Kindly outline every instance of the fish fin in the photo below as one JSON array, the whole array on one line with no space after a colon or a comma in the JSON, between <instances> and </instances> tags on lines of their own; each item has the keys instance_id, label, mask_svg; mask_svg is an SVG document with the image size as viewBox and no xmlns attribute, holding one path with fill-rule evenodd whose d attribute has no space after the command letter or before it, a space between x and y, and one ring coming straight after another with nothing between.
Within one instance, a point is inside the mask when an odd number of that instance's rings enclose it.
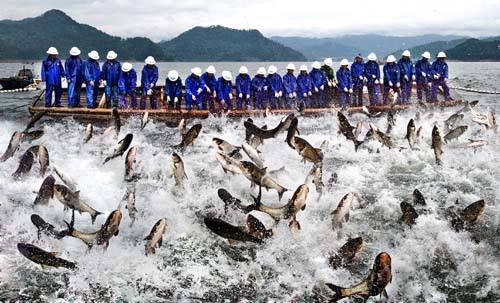
<instances>
[{"instance_id":1,"label":"fish fin","mask_svg":"<svg viewBox=\"0 0 500 303\"><path fill-rule=\"evenodd\" d=\"M360 145L364 143L364 141L360 141L356 140L355 144L354 142L355 146L355 151L357 152L360 146Z\"/></svg>"},{"instance_id":2,"label":"fish fin","mask_svg":"<svg viewBox=\"0 0 500 303\"><path fill-rule=\"evenodd\" d=\"M114 236L118 236L119 232L119 230L117 230L114 235Z\"/></svg>"},{"instance_id":3,"label":"fish fin","mask_svg":"<svg viewBox=\"0 0 500 303\"><path fill-rule=\"evenodd\" d=\"M91 214L91 218L92 224L94 224L97 216L103 214L102 212L96 211L92 216Z\"/></svg>"},{"instance_id":4,"label":"fish fin","mask_svg":"<svg viewBox=\"0 0 500 303\"><path fill-rule=\"evenodd\" d=\"M346 223L347 222L348 222L350 218L350 212L348 211L345 216L344 218Z\"/></svg>"},{"instance_id":5,"label":"fish fin","mask_svg":"<svg viewBox=\"0 0 500 303\"><path fill-rule=\"evenodd\" d=\"M108 162L108 161L112 159L111 157L106 157L103 163L103 165Z\"/></svg>"},{"instance_id":6,"label":"fish fin","mask_svg":"<svg viewBox=\"0 0 500 303\"><path fill-rule=\"evenodd\" d=\"M334 302L343 298L342 291L344 289L336 285L329 283L324 284L334 293L332 297L331 298L332 301Z\"/></svg>"},{"instance_id":7,"label":"fish fin","mask_svg":"<svg viewBox=\"0 0 500 303\"><path fill-rule=\"evenodd\" d=\"M387 292L385 288L384 289L381 295L383 295L387 300L389 298Z\"/></svg>"},{"instance_id":8,"label":"fish fin","mask_svg":"<svg viewBox=\"0 0 500 303\"><path fill-rule=\"evenodd\" d=\"M306 207L306 204L304 204L301 208L302 211L304 211Z\"/></svg>"},{"instance_id":9,"label":"fish fin","mask_svg":"<svg viewBox=\"0 0 500 303\"><path fill-rule=\"evenodd\" d=\"M288 191L288 189L284 188L280 191L278 191L279 199L280 202L281 200L281 199L285 191Z\"/></svg>"},{"instance_id":10,"label":"fish fin","mask_svg":"<svg viewBox=\"0 0 500 303\"><path fill-rule=\"evenodd\" d=\"M158 246L161 247L162 245L162 238L160 238L158 242Z\"/></svg>"},{"instance_id":11,"label":"fish fin","mask_svg":"<svg viewBox=\"0 0 500 303\"><path fill-rule=\"evenodd\" d=\"M261 170L261 171L264 176L267 172L267 167L263 167Z\"/></svg>"},{"instance_id":12,"label":"fish fin","mask_svg":"<svg viewBox=\"0 0 500 303\"><path fill-rule=\"evenodd\" d=\"M149 235L144 238L143 240L151 240L152 236L150 233Z\"/></svg>"}]
</instances>

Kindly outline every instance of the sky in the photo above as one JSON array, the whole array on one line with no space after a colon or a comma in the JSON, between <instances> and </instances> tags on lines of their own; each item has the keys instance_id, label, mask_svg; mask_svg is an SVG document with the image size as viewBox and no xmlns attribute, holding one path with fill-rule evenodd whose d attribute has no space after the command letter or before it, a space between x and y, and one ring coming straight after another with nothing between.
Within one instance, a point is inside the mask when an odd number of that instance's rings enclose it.
<instances>
[{"instance_id":1,"label":"sky","mask_svg":"<svg viewBox=\"0 0 500 303\"><path fill-rule=\"evenodd\" d=\"M280 35L284 36L329 37L351 34L366 34L373 33L402 36L409 36L423 34L455 34L479 37L500 35L500 0L380 0L376 1L296 0L142 0L89 0L85 1L77 0L1 0L0 19L11 19L16 20L37 16L50 9L55 8L62 10L78 22L88 24L110 34L125 37L144 36L156 41L173 38L184 31L195 26L221 25L241 29L258 29L266 36Z\"/></svg>"}]
</instances>

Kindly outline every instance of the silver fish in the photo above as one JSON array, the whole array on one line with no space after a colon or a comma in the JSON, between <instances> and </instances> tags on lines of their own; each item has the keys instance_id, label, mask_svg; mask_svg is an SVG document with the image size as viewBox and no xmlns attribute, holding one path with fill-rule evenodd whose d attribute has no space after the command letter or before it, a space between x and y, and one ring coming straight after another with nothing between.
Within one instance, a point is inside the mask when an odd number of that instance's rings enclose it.
<instances>
[{"instance_id":1,"label":"silver fish","mask_svg":"<svg viewBox=\"0 0 500 303\"><path fill-rule=\"evenodd\" d=\"M161 247L162 245L163 236L166 230L167 225L167 221L166 218L163 218L156 222L156 223L149 234L144 240L146 240L147 241L145 245L145 253L146 255L151 254L155 254L156 246Z\"/></svg>"},{"instance_id":2,"label":"silver fish","mask_svg":"<svg viewBox=\"0 0 500 303\"><path fill-rule=\"evenodd\" d=\"M23 133L19 131L15 131L12 135L7 148L3 155L0 158L0 162L4 162L5 161L14 155L17 150L19 149L22 137L23 137Z\"/></svg>"},{"instance_id":3,"label":"silver fish","mask_svg":"<svg viewBox=\"0 0 500 303\"><path fill-rule=\"evenodd\" d=\"M86 126L84 134L83 142L86 143L92 138L93 132L93 125L90 123Z\"/></svg>"},{"instance_id":4,"label":"silver fish","mask_svg":"<svg viewBox=\"0 0 500 303\"><path fill-rule=\"evenodd\" d=\"M349 212L355 198L354 193L350 192L343 197L336 208L331 214L333 215L332 220L333 229L341 226L343 222L347 222L349 219Z\"/></svg>"},{"instance_id":5,"label":"silver fish","mask_svg":"<svg viewBox=\"0 0 500 303\"><path fill-rule=\"evenodd\" d=\"M230 172L234 174L241 174L242 172L239 166L239 162L221 153L217 153L216 156L217 161L220 163L225 173Z\"/></svg>"},{"instance_id":6,"label":"silver fish","mask_svg":"<svg viewBox=\"0 0 500 303\"><path fill-rule=\"evenodd\" d=\"M173 174L175 180L176 186L180 186L182 188L184 187L183 180L188 178L187 177L187 176L184 169L184 164L182 159L178 154L174 152L171 156L171 162L172 176Z\"/></svg>"}]
</instances>

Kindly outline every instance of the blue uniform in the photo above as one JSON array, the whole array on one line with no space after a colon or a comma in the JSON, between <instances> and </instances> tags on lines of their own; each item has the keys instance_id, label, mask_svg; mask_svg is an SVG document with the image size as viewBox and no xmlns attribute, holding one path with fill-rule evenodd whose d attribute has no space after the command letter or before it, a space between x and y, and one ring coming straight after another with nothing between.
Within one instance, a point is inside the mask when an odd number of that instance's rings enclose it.
<instances>
[{"instance_id":1,"label":"blue uniform","mask_svg":"<svg viewBox=\"0 0 500 303\"><path fill-rule=\"evenodd\" d=\"M61 62L57 57L52 59L49 55L42 63L41 72L42 81L46 82L45 101L45 107L51 107L52 103L52 92L55 91L55 106L62 106L60 101L62 93L61 82L61 78L65 76L64 68Z\"/></svg>"},{"instance_id":2,"label":"blue uniform","mask_svg":"<svg viewBox=\"0 0 500 303\"><path fill-rule=\"evenodd\" d=\"M210 74L206 72L201 75L201 78L205 84L205 86L201 94L201 95L203 107L205 110L207 107L213 110L214 108L213 99L216 95L217 87L217 79L214 74Z\"/></svg>"},{"instance_id":3,"label":"blue uniform","mask_svg":"<svg viewBox=\"0 0 500 303\"><path fill-rule=\"evenodd\" d=\"M126 102L126 96L129 95L131 100L130 108L137 109L136 95L137 77L136 72L133 68L128 72L121 72L119 79L119 90L121 98L121 102L120 107L125 108L127 107Z\"/></svg>"},{"instance_id":4,"label":"blue uniform","mask_svg":"<svg viewBox=\"0 0 500 303\"><path fill-rule=\"evenodd\" d=\"M271 108L274 109L277 107L280 108L280 101L281 97L279 96L280 92L282 96L283 83L280 75L276 73L273 74L269 74L267 77L267 81L269 85L268 96L270 103ZM278 94L278 97L276 97L276 94Z\"/></svg>"},{"instance_id":5,"label":"blue uniform","mask_svg":"<svg viewBox=\"0 0 500 303\"><path fill-rule=\"evenodd\" d=\"M239 74L236 78L235 82L237 98L237 107L238 109L242 109L242 104L244 100L246 109L250 106L250 92L251 80L249 75L247 74Z\"/></svg>"},{"instance_id":6,"label":"blue uniform","mask_svg":"<svg viewBox=\"0 0 500 303\"><path fill-rule=\"evenodd\" d=\"M198 109L202 109L203 108L201 96L201 93L205 86L205 84L201 77L196 76L192 74L191 75L187 77L185 82L186 96L186 109L190 111L192 103L196 103Z\"/></svg>"},{"instance_id":7,"label":"blue uniform","mask_svg":"<svg viewBox=\"0 0 500 303\"><path fill-rule=\"evenodd\" d=\"M336 73L336 76L338 84L337 87L338 87L339 99L339 105L340 107L344 107L350 105L350 94L349 90L351 90L353 86L352 81L351 71L347 68L342 68L341 66ZM347 88L347 93L346 91Z\"/></svg>"},{"instance_id":8,"label":"blue uniform","mask_svg":"<svg viewBox=\"0 0 500 303\"><path fill-rule=\"evenodd\" d=\"M379 64L375 61L367 61L364 67L365 75L367 81L367 85L369 96L371 106L372 105L378 105L380 101L380 71Z\"/></svg>"},{"instance_id":9,"label":"blue uniform","mask_svg":"<svg viewBox=\"0 0 500 303\"><path fill-rule=\"evenodd\" d=\"M182 81L180 77L175 81L171 81L168 77L165 82L165 96L167 100L169 99L171 100L167 103L170 109L174 108L174 106L178 109L182 108L181 107L182 85ZM175 105L174 102L176 97L177 98L177 102Z\"/></svg>"},{"instance_id":10,"label":"blue uniform","mask_svg":"<svg viewBox=\"0 0 500 303\"><path fill-rule=\"evenodd\" d=\"M99 62L90 58L83 63L83 75L86 86L87 104L87 108L95 108L97 105L97 100L99 88L99 83L101 71L100 67Z\"/></svg>"},{"instance_id":11,"label":"blue uniform","mask_svg":"<svg viewBox=\"0 0 500 303\"><path fill-rule=\"evenodd\" d=\"M80 102L80 98L83 81L83 63L82 59L78 56L70 56L65 62L66 77L68 84L68 105L71 107L79 106Z\"/></svg>"},{"instance_id":12,"label":"blue uniform","mask_svg":"<svg viewBox=\"0 0 500 303\"><path fill-rule=\"evenodd\" d=\"M403 103L408 103L411 99L411 95L413 79L415 76L415 72L414 67L412 61L408 58L401 58L398 62L398 66L400 70L401 84L401 99Z\"/></svg>"},{"instance_id":13,"label":"blue uniform","mask_svg":"<svg viewBox=\"0 0 500 303\"><path fill-rule=\"evenodd\" d=\"M119 61L113 60L112 61L108 60L103 64L101 74L101 79L106 81L105 91L106 99L106 106L109 107L112 101L113 107L118 107L118 95L119 91L118 87L121 70L121 65Z\"/></svg>"},{"instance_id":14,"label":"blue uniform","mask_svg":"<svg viewBox=\"0 0 500 303\"><path fill-rule=\"evenodd\" d=\"M155 65L150 65L146 64L143 68L141 74L141 97L140 108L145 110L146 106L147 91L151 89L150 101L150 105L152 109L157 109L157 102L156 98L157 94L155 87L159 77L158 67Z\"/></svg>"},{"instance_id":15,"label":"blue uniform","mask_svg":"<svg viewBox=\"0 0 500 303\"><path fill-rule=\"evenodd\" d=\"M448 84L447 86L448 71L448 67L447 63L443 60L438 58L431 66L432 83L431 98L433 102L438 102L437 94L440 85L443 89L445 100L451 100Z\"/></svg>"},{"instance_id":16,"label":"blue uniform","mask_svg":"<svg viewBox=\"0 0 500 303\"><path fill-rule=\"evenodd\" d=\"M388 95L391 88L395 93L399 94L398 95L398 102L400 99L400 95L399 97L400 92L398 84L400 84L400 71L398 65L394 63L392 64L387 63L383 68L384 76L384 89L383 100L384 104L388 104Z\"/></svg>"},{"instance_id":17,"label":"blue uniform","mask_svg":"<svg viewBox=\"0 0 500 303\"><path fill-rule=\"evenodd\" d=\"M220 108L221 110L226 109L232 109L232 82L230 81L225 80L223 77L219 77L219 78L216 85L217 97L220 102ZM222 104L221 100L224 100L225 104Z\"/></svg>"},{"instance_id":18,"label":"blue uniform","mask_svg":"<svg viewBox=\"0 0 500 303\"><path fill-rule=\"evenodd\" d=\"M293 73L288 73L283 76L283 85L285 97L285 103L286 101L285 107L289 109L293 100L296 96L295 96L297 88L297 79Z\"/></svg>"},{"instance_id":19,"label":"blue uniform","mask_svg":"<svg viewBox=\"0 0 500 303\"><path fill-rule=\"evenodd\" d=\"M423 98L423 92L425 92L426 101L430 103L430 91L429 86L431 75L431 64L427 58L422 58L416 62L415 66L415 70L417 86L417 98L420 102Z\"/></svg>"},{"instance_id":20,"label":"blue uniform","mask_svg":"<svg viewBox=\"0 0 500 303\"><path fill-rule=\"evenodd\" d=\"M267 96L267 88L268 84L266 78L262 75L257 75L252 79L251 84L251 88L254 100L254 109L261 108L261 109L265 109Z\"/></svg>"},{"instance_id":21,"label":"blue uniform","mask_svg":"<svg viewBox=\"0 0 500 303\"><path fill-rule=\"evenodd\" d=\"M297 92L298 98L300 103L304 102L304 103L307 108L311 107L311 98L313 86L311 76L307 73L302 73L302 72L298 75L297 80Z\"/></svg>"},{"instance_id":22,"label":"blue uniform","mask_svg":"<svg viewBox=\"0 0 500 303\"><path fill-rule=\"evenodd\" d=\"M364 68L365 70L365 64L362 62L355 61L351 66L351 74L353 85L353 105L362 106L363 104L363 90L365 73Z\"/></svg>"},{"instance_id":23,"label":"blue uniform","mask_svg":"<svg viewBox=\"0 0 500 303\"><path fill-rule=\"evenodd\" d=\"M324 93L325 83L326 85L327 81L326 75L322 70L318 69L312 69L312 70L309 74L311 78L312 82L312 85L314 89L313 94L313 98L314 106L317 107L322 107L326 105L326 97Z\"/></svg>"}]
</instances>

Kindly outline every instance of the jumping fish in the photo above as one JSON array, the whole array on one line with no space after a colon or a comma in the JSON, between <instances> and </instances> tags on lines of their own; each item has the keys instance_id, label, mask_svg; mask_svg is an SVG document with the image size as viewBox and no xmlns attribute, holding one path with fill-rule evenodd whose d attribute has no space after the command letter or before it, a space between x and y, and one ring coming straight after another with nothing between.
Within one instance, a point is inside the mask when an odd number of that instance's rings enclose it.
<instances>
[{"instance_id":1,"label":"jumping fish","mask_svg":"<svg viewBox=\"0 0 500 303\"><path fill-rule=\"evenodd\" d=\"M407 128L406 138L408 141L409 145L411 149L415 149L414 148L416 141L416 129L415 124L413 119L410 119L408 123Z\"/></svg>"},{"instance_id":2,"label":"jumping fish","mask_svg":"<svg viewBox=\"0 0 500 303\"><path fill-rule=\"evenodd\" d=\"M183 182L184 179L187 179L187 175L186 175L184 167L184 163L182 159L178 154L174 152L171 156L171 164L172 174L174 177L176 186L180 186L182 188L184 187Z\"/></svg>"},{"instance_id":3,"label":"jumping fish","mask_svg":"<svg viewBox=\"0 0 500 303\"><path fill-rule=\"evenodd\" d=\"M55 179L52 175L48 175L44 180L38 192L37 196L34 201L34 205L48 205L50 199L54 197L54 191Z\"/></svg>"},{"instance_id":4,"label":"jumping fish","mask_svg":"<svg viewBox=\"0 0 500 303\"><path fill-rule=\"evenodd\" d=\"M66 229L59 231L57 231L53 225L49 223L42 219L39 215L35 214L33 214L30 219L37 229L37 235L39 240L40 238L42 233L55 238L56 239L61 239L68 235L70 231ZM72 219L74 222L74 213Z\"/></svg>"},{"instance_id":5,"label":"jumping fish","mask_svg":"<svg viewBox=\"0 0 500 303\"><path fill-rule=\"evenodd\" d=\"M133 135L129 133L123 139L118 142L118 146L113 152L113 154L105 158L104 162L102 163L104 164L110 160L123 155L125 152L129 147L133 139Z\"/></svg>"},{"instance_id":6,"label":"jumping fish","mask_svg":"<svg viewBox=\"0 0 500 303\"><path fill-rule=\"evenodd\" d=\"M92 225L95 221L97 216L103 213L96 210L86 203L80 200L80 191L73 192L67 187L63 185L59 184L54 184L54 192L57 199L64 205L65 209L69 208L75 210L76 210L80 213L85 212L89 213L91 217Z\"/></svg>"},{"instance_id":7,"label":"jumping fish","mask_svg":"<svg viewBox=\"0 0 500 303\"><path fill-rule=\"evenodd\" d=\"M178 126L179 132L182 138L187 132L186 123L185 119L181 119Z\"/></svg>"},{"instance_id":8,"label":"jumping fish","mask_svg":"<svg viewBox=\"0 0 500 303\"><path fill-rule=\"evenodd\" d=\"M349 192L343 197L336 208L331 214L333 215L332 220L332 224L333 228L336 228L341 226L343 222L347 222L349 219L349 215L350 209L355 198L355 196L353 192Z\"/></svg>"},{"instance_id":9,"label":"jumping fish","mask_svg":"<svg viewBox=\"0 0 500 303\"><path fill-rule=\"evenodd\" d=\"M46 113L45 111L41 112L38 112L34 114L32 118L31 118L27 124L26 129L25 127L25 132L33 127Z\"/></svg>"},{"instance_id":10,"label":"jumping fish","mask_svg":"<svg viewBox=\"0 0 500 303\"><path fill-rule=\"evenodd\" d=\"M400 206L402 213L401 221L411 226L415 224L415 220L419 217L417 213L412 205L404 201L400 203Z\"/></svg>"},{"instance_id":11,"label":"jumping fish","mask_svg":"<svg viewBox=\"0 0 500 303\"><path fill-rule=\"evenodd\" d=\"M70 176L66 174L66 173L57 167L54 167L55 169L56 174L71 191L76 191L77 189L77 185Z\"/></svg>"},{"instance_id":12,"label":"jumping fish","mask_svg":"<svg viewBox=\"0 0 500 303\"><path fill-rule=\"evenodd\" d=\"M217 161L220 163L225 173L230 172L234 174L241 174L242 172L238 162L235 160L221 153L217 153L216 156Z\"/></svg>"},{"instance_id":13,"label":"jumping fish","mask_svg":"<svg viewBox=\"0 0 500 303\"><path fill-rule=\"evenodd\" d=\"M212 142L215 148L220 152L228 156L237 160L241 160L242 156L240 152L241 147L239 147L235 146L228 142L222 139L214 137L212 140Z\"/></svg>"},{"instance_id":14,"label":"jumping fish","mask_svg":"<svg viewBox=\"0 0 500 303\"><path fill-rule=\"evenodd\" d=\"M54 268L63 267L69 269L76 269L77 264L58 257L56 252L49 252L45 251L38 247L31 244L23 243L18 243L17 246L19 252L25 257L33 262L41 265L44 270L47 267L56 267Z\"/></svg>"},{"instance_id":15,"label":"jumping fish","mask_svg":"<svg viewBox=\"0 0 500 303\"><path fill-rule=\"evenodd\" d=\"M86 127L85 129L84 136L83 140L84 144L88 142L92 137L93 133L93 126L90 122Z\"/></svg>"},{"instance_id":16,"label":"jumping fish","mask_svg":"<svg viewBox=\"0 0 500 303\"><path fill-rule=\"evenodd\" d=\"M121 211L117 209L110 213L105 222L98 231L92 233L82 232L75 229L71 224L67 224L70 231L69 236L74 237L79 239L87 245L90 250L94 245L103 245L105 250L109 246L109 242L112 237L119 235L119 227L121 220L122 216Z\"/></svg>"},{"instance_id":17,"label":"jumping fish","mask_svg":"<svg viewBox=\"0 0 500 303\"><path fill-rule=\"evenodd\" d=\"M149 234L149 235L143 239L147 241L145 245L145 253L146 255L151 254L155 254L155 249L157 244L160 248L162 245L163 236L166 230L167 225L167 221L166 218L163 218L156 222L156 223Z\"/></svg>"},{"instance_id":18,"label":"jumping fish","mask_svg":"<svg viewBox=\"0 0 500 303\"><path fill-rule=\"evenodd\" d=\"M40 138L44 135L44 131L42 130L33 130L35 131L27 132L23 132L22 140L20 141L30 143Z\"/></svg>"},{"instance_id":19,"label":"jumping fish","mask_svg":"<svg viewBox=\"0 0 500 303\"><path fill-rule=\"evenodd\" d=\"M284 192L288 190L276 182L276 181L266 174L266 168L262 168L257 167L254 163L247 161L240 161L240 168L244 176L250 181L252 186L256 184L264 187L267 189L271 188L275 189L278 193L279 199L280 201Z\"/></svg>"},{"instance_id":20,"label":"jumping fish","mask_svg":"<svg viewBox=\"0 0 500 303\"><path fill-rule=\"evenodd\" d=\"M344 266L349 263L359 255L363 247L363 240L361 236L356 238L351 238L334 254L329 257L329 263L332 268L336 269L339 267Z\"/></svg>"},{"instance_id":21,"label":"jumping fish","mask_svg":"<svg viewBox=\"0 0 500 303\"><path fill-rule=\"evenodd\" d=\"M188 146L191 144L194 144L194 141L198 136L201 131L202 125L200 124L195 124L182 136L182 140L180 144L179 144L173 147L175 148L179 148L183 150Z\"/></svg>"},{"instance_id":22,"label":"jumping fish","mask_svg":"<svg viewBox=\"0 0 500 303\"><path fill-rule=\"evenodd\" d=\"M112 111L113 121L114 119L114 125L117 137L119 135L121 127L121 122L119 113L117 108L115 106Z\"/></svg>"},{"instance_id":23,"label":"jumping fish","mask_svg":"<svg viewBox=\"0 0 500 303\"><path fill-rule=\"evenodd\" d=\"M138 211L135 205L135 191L129 191L127 197L127 203L125 207L128 211L129 216L131 220L131 222L130 226L132 226L136 219L136 216Z\"/></svg>"},{"instance_id":24,"label":"jumping fish","mask_svg":"<svg viewBox=\"0 0 500 303\"><path fill-rule=\"evenodd\" d=\"M4 162L5 161L14 155L17 150L19 149L22 137L23 137L23 133L19 131L15 131L12 135L7 148L3 155L0 158L0 162Z\"/></svg>"},{"instance_id":25,"label":"jumping fish","mask_svg":"<svg viewBox=\"0 0 500 303\"><path fill-rule=\"evenodd\" d=\"M422 193L417 189L416 188L413 192L412 196L414 205L421 205L425 206L426 204L425 198L424 197Z\"/></svg>"},{"instance_id":26,"label":"jumping fish","mask_svg":"<svg viewBox=\"0 0 500 303\"><path fill-rule=\"evenodd\" d=\"M296 134L300 135L300 133L297 127L298 127L298 120L295 116L290 123L287 133L286 141L289 146L294 149L295 148L292 143L293 138L294 138Z\"/></svg>"},{"instance_id":27,"label":"jumping fish","mask_svg":"<svg viewBox=\"0 0 500 303\"><path fill-rule=\"evenodd\" d=\"M265 165L264 164L262 160L259 155L259 153L254 147L249 144L245 142L243 142L241 146L243 150L254 163L260 168L261 168Z\"/></svg>"},{"instance_id":28,"label":"jumping fish","mask_svg":"<svg viewBox=\"0 0 500 303\"><path fill-rule=\"evenodd\" d=\"M292 140L292 145L302 158L304 163L307 161L314 163L320 163L323 159L323 154L319 148L315 148L304 139L299 137L294 137Z\"/></svg>"},{"instance_id":29,"label":"jumping fish","mask_svg":"<svg viewBox=\"0 0 500 303\"><path fill-rule=\"evenodd\" d=\"M453 129L446 134L443 138L445 143L449 143L447 142L450 141L454 139L456 139L466 132L468 128L468 126L464 125L463 126L459 126Z\"/></svg>"},{"instance_id":30,"label":"jumping fish","mask_svg":"<svg viewBox=\"0 0 500 303\"><path fill-rule=\"evenodd\" d=\"M148 111L145 111L141 120L141 130L144 129L147 124L148 124L149 120L149 115Z\"/></svg>"},{"instance_id":31,"label":"jumping fish","mask_svg":"<svg viewBox=\"0 0 500 303\"><path fill-rule=\"evenodd\" d=\"M209 229L216 234L230 241L236 241L247 242L260 243L264 242L262 240L248 233L247 233L245 229L238 226L235 226L217 218L213 218L205 217L204 222L208 229Z\"/></svg>"},{"instance_id":32,"label":"jumping fish","mask_svg":"<svg viewBox=\"0 0 500 303\"><path fill-rule=\"evenodd\" d=\"M354 144L355 148L355 151L357 151L359 147L363 142L358 140L357 139L353 131L356 128L352 127L346 117L339 110L337 113L337 120L339 127L340 132L345 136L347 140L351 140Z\"/></svg>"},{"instance_id":33,"label":"jumping fish","mask_svg":"<svg viewBox=\"0 0 500 303\"><path fill-rule=\"evenodd\" d=\"M19 164L17 170L11 175L16 179L20 179L27 174L31 170L34 160L34 154L29 150L27 150L20 159Z\"/></svg>"},{"instance_id":34,"label":"jumping fish","mask_svg":"<svg viewBox=\"0 0 500 303\"><path fill-rule=\"evenodd\" d=\"M441 156L442 158L443 150L443 144L438 127L436 125L433 127L432 134L432 143L431 147L434 151L436 162L436 164L441 165L442 163Z\"/></svg>"}]
</instances>

